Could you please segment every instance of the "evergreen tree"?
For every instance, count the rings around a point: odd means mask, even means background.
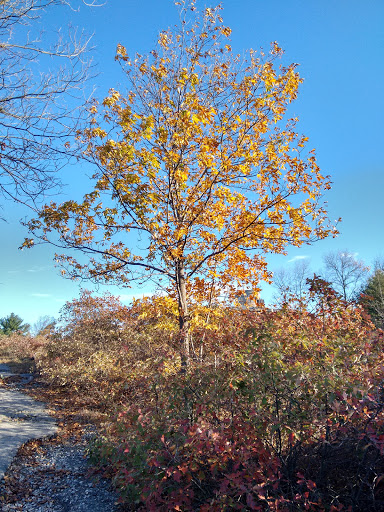
[[[12,313],[8,316],[0,319],[0,333],[5,335],[9,335],[13,333],[18,332],[24,334],[28,332],[30,328],[30,324],[23,324],[23,320],[17,315]]]
[[[384,269],[377,268],[373,274],[368,280],[367,284],[363,290],[361,296],[361,302],[365,307],[371,316],[373,321],[377,327],[384,328]]]

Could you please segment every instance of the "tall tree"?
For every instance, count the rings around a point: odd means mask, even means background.
[[[21,202],[33,207],[39,195],[56,186],[58,181],[56,170],[67,162],[70,155],[69,147],[63,148],[70,135],[75,133],[79,119],[78,102],[73,98],[77,95],[84,104],[81,91],[89,74],[90,64],[84,60],[88,42],[84,36],[77,37],[75,32],[69,32],[67,37],[63,36],[51,44],[42,42],[42,34],[45,9],[72,3],[71,0],[3,0],[0,3],[0,69],[1,77],[0,100],[0,192],[4,197]],[[43,40],[48,41],[53,38],[45,32]]]
[[[306,259],[297,260],[291,267],[284,267],[279,269],[274,273],[273,280],[274,285],[278,292],[277,299],[279,301],[285,301],[289,296],[293,296],[299,299],[301,299],[307,291],[308,287],[307,280],[311,277],[310,262]]]
[[[31,330],[33,335],[36,336],[47,336],[54,330],[56,323],[56,321],[54,317],[47,315],[43,316],[40,316],[33,326]]]
[[[24,324],[22,318],[17,315],[12,313],[6,317],[0,318],[0,333],[7,336],[13,333],[17,333],[26,334],[30,328],[29,324]]]
[[[363,305],[370,315],[374,324],[379,328],[384,329],[384,260],[383,259],[375,261],[374,271],[368,279],[366,284],[362,289],[360,297],[360,303]]]
[[[126,94],[112,90],[101,106],[93,105],[93,123],[84,133],[85,155],[95,166],[92,188],[81,202],[71,201],[47,204],[29,225],[33,237],[24,241],[25,248],[38,241],[55,243],[59,247],[84,252],[89,258],[75,258],[74,253],[57,256],[65,275],[126,286],[149,279],[161,284],[178,302],[182,366],[187,366],[190,355],[190,311],[195,300],[200,302],[225,289],[229,295],[236,295],[239,289],[258,289],[259,280],[271,278],[264,257],[265,252],[284,253],[287,244],[299,245],[325,237],[334,232],[328,221],[320,198],[331,182],[319,171],[313,151],[305,152],[306,137],[298,135],[295,129],[296,119],[286,119],[287,106],[296,98],[301,79],[294,64],[276,70],[273,63],[283,52],[274,42],[268,55],[249,50],[248,59],[232,53],[229,38],[232,30],[223,24],[219,7],[198,13],[193,2],[180,2],[181,26],[160,34],[157,48],[146,56],[129,57],[124,47],[119,44],[116,57],[122,66],[128,86]]]
[[[340,251],[327,253],[324,257],[325,273],[327,280],[331,282],[335,290],[347,301],[355,299],[358,291],[367,275],[369,268],[365,265],[363,261],[357,259],[355,255],[347,250],[338,250]]]

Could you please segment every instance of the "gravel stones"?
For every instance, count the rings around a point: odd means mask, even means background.
[[[88,439],[97,432],[91,425],[82,435],[66,436],[55,435],[58,429],[54,418],[48,414],[44,404],[15,389],[29,383],[31,375],[15,379],[17,383],[13,384],[13,375],[5,365],[0,365],[0,375],[3,380],[10,383],[12,387],[0,387],[0,512],[116,512],[124,510],[117,503],[118,497],[106,479],[89,478],[89,467],[85,454]]]
[[[73,440],[68,440],[65,444],[57,445],[50,445],[45,441],[31,454],[24,456],[18,456],[5,476],[6,482],[5,502],[1,507],[2,512],[116,512],[120,509],[117,503],[118,496],[111,490],[108,480],[89,478],[89,467],[84,454],[85,444],[73,444]],[[8,490],[12,490],[11,495]]]

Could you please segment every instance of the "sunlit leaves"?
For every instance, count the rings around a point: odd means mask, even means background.
[[[142,283],[148,276],[158,282],[161,276],[173,288],[179,301],[181,317],[188,318],[188,306],[196,279],[213,283],[230,293],[236,293],[238,287],[258,289],[259,279],[268,278],[263,257],[264,252],[284,253],[287,244],[300,245],[329,235],[334,232],[319,201],[324,190],[330,187],[329,178],[322,175],[311,152],[305,152],[306,138],[296,132],[296,119],[287,119],[287,107],[296,98],[301,80],[295,65],[277,67],[275,61],[283,52],[276,42],[272,43],[269,53],[248,51],[248,60],[232,53],[229,43],[230,29],[223,23],[218,6],[197,14],[194,3],[182,2],[180,6],[182,24],[174,30],[161,32],[157,48],[148,55],[129,57],[125,48],[118,44],[116,56],[125,74],[128,92],[111,91],[100,107],[96,104],[91,107],[93,117],[90,127],[79,135],[84,144],[86,158],[95,164],[93,190],[80,202],[69,201],[61,205],[52,204],[43,208],[39,221],[30,224],[31,232],[46,239],[54,231],[58,233],[58,245],[92,253],[92,259],[75,265],[74,275],[127,285],[135,279]],[[132,242],[136,234],[139,243]]]

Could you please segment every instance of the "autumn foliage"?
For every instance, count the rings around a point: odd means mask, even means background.
[[[293,297],[278,309],[217,306],[205,328],[199,318],[193,319],[191,366],[186,374],[179,374],[178,331],[178,306],[167,297],[154,297],[136,301],[128,308],[110,295],[95,297],[87,291],[64,308],[61,322],[39,362],[44,377],[51,385],[96,402],[108,417],[103,437],[96,439],[90,449],[92,459],[106,475],[111,476],[124,501],[137,510],[263,510],[280,511],[381,510],[384,467],[382,370],[383,366],[383,340],[361,308],[345,301],[324,281],[315,276],[308,282],[306,294],[297,299]]]
[[[236,299],[247,288],[255,298],[261,281],[270,279],[264,254],[284,253],[288,244],[298,246],[335,233],[322,203],[322,195],[330,186],[330,179],[321,173],[312,150],[306,150],[307,139],[296,130],[296,119],[288,118],[288,106],[295,100],[301,80],[295,65],[275,66],[283,51],[273,42],[269,53],[249,51],[246,58],[233,54],[229,39],[231,32],[220,17],[220,7],[198,13],[194,1],[180,3],[181,25],[160,34],[157,48],[148,55],[131,57],[119,44],[116,57],[126,75],[127,92],[112,90],[102,104],[93,104],[91,125],[79,135],[86,159],[95,166],[90,188],[82,200],[46,205],[29,225],[32,236],[23,246],[49,241],[72,252],[57,256],[65,275],[126,286],[152,278],[163,292],[125,306],[109,294],[97,298],[87,291],[64,307],[62,318],[37,364],[49,385],[93,400],[108,418],[104,434],[89,447],[92,459],[113,481],[127,506],[135,510],[223,511],[227,510],[357,512],[384,510],[384,446],[383,337],[360,306],[342,299],[327,282],[314,275],[296,297],[287,291],[277,307],[269,308],[259,304],[241,305]]]
[[[239,288],[248,288],[257,293],[260,281],[270,279],[264,257],[265,253],[284,253],[287,244],[297,246],[334,234],[321,199],[324,192],[330,188],[330,179],[322,174],[316,162],[314,151],[306,149],[307,138],[298,133],[296,120],[288,117],[289,104],[296,99],[301,79],[294,64],[277,67],[276,62],[284,53],[275,41],[268,53],[249,51],[246,58],[233,53],[230,43],[231,29],[224,24],[219,7],[199,12],[192,1],[180,3],[181,26],[160,33],[157,47],[148,56],[129,56],[123,45],[118,45],[116,57],[122,68],[128,91],[112,90],[102,103],[93,105],[91,126],[78,136],[84,148],[84,157],[93,164],[94,171],[89,190],[80,201],[70,200],[60,204],[52,203],[42,208],[38,217],[28,224],[32,236],[23,245],[28,248],[38,241],[50,241],[70,252],[57,257],[65,275],[128,286],[134,281],[143,282],[151,278],[177,302],[181,361],[184,367],[188,366],[192,348],[190,342],[190,316],[194,303],[212,303],[224,289],[232,297],[239,293]],[[86,258],[75,256],[78,252],[86,253]]]
[[[93,404],[97,402],[99,408],[110,412],[120,400],[144,400],[147,394],[145,382],[149,375],[165,360],[173,358],[177,353],[173,346],[170,334],[165,339],[162,329],[152,329],[150,324],[156,321],[156,315],[149,323],[146,319],[145,308],[140,315],[136,306],[128,308],[120,303],[119,299],[107,293],[100,297],[95,297],[88,290],[83,290],[79,298],[67,303],[62,310],[62,314],[45,353],[40,356],[38,363],[43,377],[50,385],[88,396]]]
[[[382,510],[380,475],[384,472],[383,445],[382,341],[362,309],[341,299],[328,284],[315,276],[304,298],[291,302],[279,310],[227,309],[218,321],[219,329],[210,331],[208,338],[217,351],[215,358],[208,356],[202,361],[197,361],[186,377],[157,371],[146,404],[130,404],[119,410],[110,434],[115,441],[108,444],[95,442],[93,453],[114,477],[114,482],[128,502],[134,501],[141,510],[334,510]]]

